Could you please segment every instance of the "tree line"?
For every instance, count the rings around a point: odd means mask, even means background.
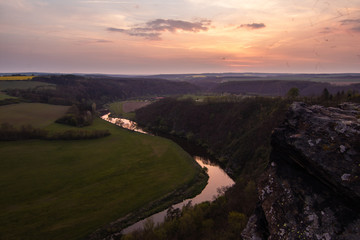
[[[191,99],[185,99],[167,98],[136,111],[136,120],[138,124],[153,132],[168,133],[187,139],[207,149],[208,152],[229,169],[233,171],[234,175],[239,175],[241,172],[259,168],[253,166],[261,166],[265,167],[267,158],[270,152],[270,138],[272,129],[279,125],[284,118],[289,103],[289,99],[275,98],[266,98],[260,97],[248,98],[224,97],[218,97],[218,102],[214,96],[203,102],[197,102]]]
[[[110,135],[110,132],[107,130],[90,130],[74,129],[57,132],[50,131],[43,129],[34,127],[30,125],[23,125],[18,128],[8,123],[2,123],[0,126],[0,140],[3,141],[27,140],[32,139],[55,140],[79,140],[100,138],[105,137]]]
[[[196,86],[186,82],[176,82],[159,79],[125,78],[113,78],[109,77],[99,78],[95,78],[72,75],[54,75],[50,76],[41,76],[35,77],[30,81],[38,81],[57,85],[55,88],[45,88],[41,87],[29,89],[7,89],[6,92],[9,95],[22,98],[31,101],[59,105],[68,105],[77,104],[86,101],[96,102],[100,106],[104,104],[118,100],[122,100],[134,97],[158,95],[178,94],[182,94],[198,92],[199,88]]]

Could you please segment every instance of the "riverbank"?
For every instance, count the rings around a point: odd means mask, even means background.
[[[103,239],[115,235],[120,235],[122,230],[127,227],[133,224],[154,214],[162,211],[170,207],[175,204],[183,202],[186,199],[190,199],[200,194],[208,183],[209,176],[208,176],[206,168],[202,168],[195,160],[193,163],[199,170],[198,174],[189,182],[179,187],[173,191],[154,201],[132,212],[124,217],[118,219],[98,229],[87,237],[87,239],[95,240],[96,239]],[[135,131],[145,134],[148,134],[142,130],[138,128],[135,122],[130,121],[126,119],[116,118],[109,117],[111,113],[107,113],[101,116],[102,119],[116,125],[131,131]]]
[[[155,214],[132,225],[126,228],[121,232],[124,234],[128,234],[135,231],[143,230],[147,226],[149,222],[154,223],[154,225],[161,225],[169,216],[169,212],[179,211],[190,204],[194,205],[212,201],[216,198],[222,195],[223,191],[234,185],[235,182],[226,174],[226,172],[217,165],[213,163],[208,159],[203,158],[198,156],[194,156],[194,160],[202,167],[207,169],[207,173],[209,177],[208,182],[206,186],[199,195],[194,196],[196,197],[186,199],[183,201],[171,206],[171,207]]]
[[[190,182],[167,194],[159,199],[154,201],[139,209],[102,227],[87,237],[88,240],[111,239],[115,236],[122,236],[122,230],[127,227],[154,214],[162,211],[168,208],[177,203],[181,202],[185,199],[192,198],[201,193],[207,184],[209,178],[207,174],[205,169],[202,169],[200,173]]]

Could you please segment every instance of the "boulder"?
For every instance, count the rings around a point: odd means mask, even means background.
[[[296,102],[291,105],[284,123],[278,128],[274,130],[272,137],[272,151],[268,168],[258,182],[259,203],[257,209],[242,234],[243,239],[322,239],[326,240],[335,239],[359,239],[360,233],[360,120],[360,105],[351,103],[345,103],[336,108],[313,105],[309,106],[303,103]]]

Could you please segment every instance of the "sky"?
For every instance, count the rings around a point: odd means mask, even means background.
[[[46,0],[0,0],[0,72],[22,72],[93,73],[126,74],[209,73],[232,72],[329,73],[360,72],[360,0],[210,0]]]

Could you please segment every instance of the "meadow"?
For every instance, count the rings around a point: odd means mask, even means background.
[[[0,92],[0,101],[6,99],[15,99],[15,97],[10,96],[2,92]]]
[[[176,144],[166,139],[128,131],[96,118],[93,124],[82,129],[108,129],[112,135],[103,138],[88,140],[51,141],[41,140],[12,141],[0,142],[0,239],[82,239],[92,232],[108,223],[139,209],[169,193],[191,182],[200,171],[193,159]],[[16,114],[17,109],[10,114],[11,109],[19,106],[32,109],[41,108],[43,112],[48,112],[53,107],[58,111],[57,106],[28,106],[24,104],[19,104],[0,107],[1,117],[6,109],[7,115]],[[44,120],[39,124],[46,129],[57,131],[75,128],[50,122]],[[29,123],[37,123],[30,117],[31,113],[26,113]],[[51,119],[55,117],[54,113],[49,113]],[[20,124],[24,119],[13,121]]]
[[[52,105],[39,103],[23,103],[19,104],[15,104],[2,106],[0,108],[0,123],[9,123],[17,127],[24,125],[30,124],[34,127],[45,127],[53,123],[57,119],[64,115],[69,108],[69,106]]]
[[[148,101],[138,101],[132,100],[134,101],[124,101],[114,102],[107,105],[108,108],[114,117],[120,117],[130,119],[134,119],[135,115],[134,111],[142,107],[149,105],[152,102]]]

